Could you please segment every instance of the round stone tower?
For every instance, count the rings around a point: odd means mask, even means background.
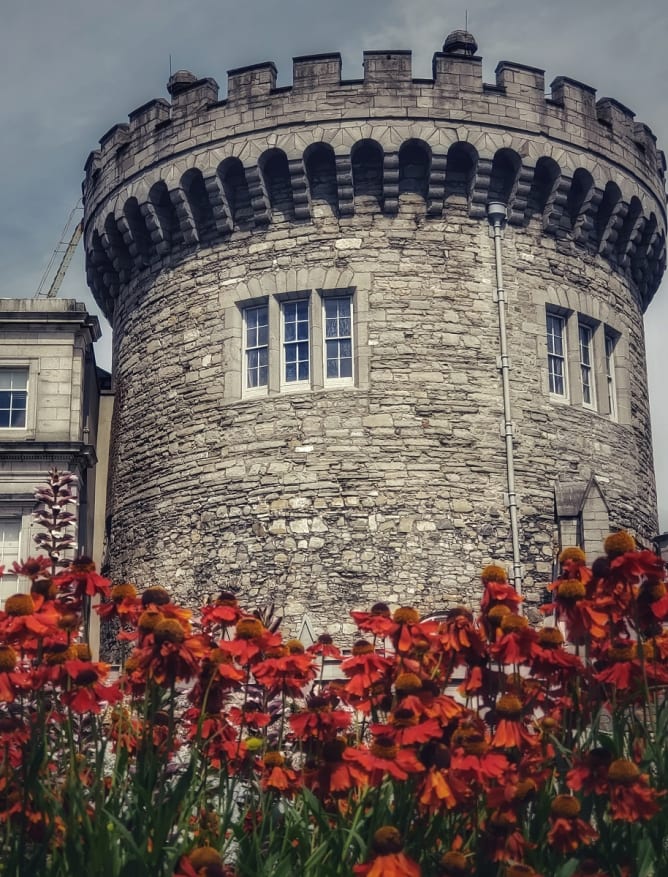
[[[339,54],[295,58],[292,86],[276,87],[276,66],[265,63],[230,71],[224,101],[214,80],[179,70],[168,82],[169,97],[142,105],[107,133],[87,161],[84,188],[88,280],[114,331],[115,408],[109,507],[111,576],[166,584],[186,601],[235,585],[247,601],[274,602],[295,623],[307,615],[314,630],[344,622],[348,610],[377,601],[412,602],[426,612],[477,599],[479,567],[492,559],[507,563],[531,607],[541,601],[559,543],[580,542],[594,557],[608,528],[627,527],[647,542],[657,531],[642,319],[665,267],[665,161],[650,130],[626,107],[565,76],[555,79],[546,98],[543,70],[500,61],[494,84],[485,84],[473,35],[457,30],[434,57],[432,79],[412,79],[410,51],[366,51],[361,80],[343,81]]]

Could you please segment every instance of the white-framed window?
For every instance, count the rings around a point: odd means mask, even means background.
[[[289,385],[308,384],[310,379],[310,317],[309,298],[285,301],[281,305],[282,339],[282,384]]]
[[[5,566],[5,572],[0,581],[0,605],[4,605],[4,600],[16,592],[18,585],[18,576],[12,572],[12,565],[14,561],[18,562],[20,555],[20,545],[22,522],[20,517],[13,518],[0,518],[0,566]]]
[[[29,371],[27,367],[0,367],[0,429],[25,429],[27,424],[28,390],[28,377]]]
[[[591,326],[579,321],[578,328],[579,343],[580,373],[583,406],[592,408],[596,407],[594,374],[593,367],[593,331]]]
[[[566,398],[568,389],[566,366],[566,322],[563,316],[548,311],[546,317],[546,331],[549,387],[550,395]]]
[[[323,298],[324,352],[324,379],[326,383],[336,382],[347,383],[353,383],[353,326],[352,295],[334,295]]]
[[[352,286],[327,288],[320,287],[271,291],[265,295],[261,293],[240,300],[230,297],[225,306],[225,323],[229,330],[223,353],[227,365],[224,389],[226,401],[233,402],[243,399],[255,399],[280,393],[332,390],[355,387],[367,388],[369,379],[368,318],[368,292]]]
[[[269,369],[269,314],[268,303],[262,305],[245,308],[243,313],[245,342],[244,347],[244,385],[246,391],[265,391],[268,385]]]
[[[604,336],[605,352],[606,383],[607,387],[608,409],[609,417],[613,420],[617,420],[617,398],[615,376],[615,366],[614,351],[616,343],[616,339],[610,332],[606,332]]]

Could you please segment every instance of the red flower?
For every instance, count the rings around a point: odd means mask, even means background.
[[[566,781],[569,788],[575,791],[583,791],[585,795],[594,794],[598,795],[607,794],[608,788],[607,774],[611,761],[611,755],[608,750],[601,747],[580,755],[575,764],[567,774]]]
[[[396,630],[396,625],[392,619],[389,607],[384,603],[375,603],[370,612],[352,611],[350,613],[359,630],[370,633],[382,639],[389,637]]]
[[[221,592],[214,602],[208,604],[201,609],[201,620],[202,628],[208,632],[214,629],[221,628],[225,629],[236,624],[243,614],[234,595],[228,592]]]
[[[376,738],[369,748],[348,749],[343,754],[343,758],[362,770],[357,772],[362,781],[367,778],[371,785],[378,786],[386,775],[398,780],[406,780],[410,774],[423,772],[425,768],[418,760],[414,752],[408,749],[400,749],[391,738],[382,736]]]
[[[105,685],[104,681],[108,676],[110,668],[108,664],[82,661],[78,660],[68,660],[64,665],[66,671],[73,683],[72,687],[61,695],[61,700],[75,712],[80,714],[93,713],[98,714],[105,705],[113,705],[122,699],[122,693],[118,685]]]
[[[339,732],[347,729],[351,725],[352,714],[344,710],[336,710],[332,708],[332,702],[330,698],[322,696],[313,696],[307,700],[307,708],[289,717],[290,726],[296,735],[302,740],[312,737],[322,740],[334,738]]]
[[[306,651],[315,656],[319,656],[325,658],[341,659],[342,655],[341,651],[333,642],[332,638],[329,634],[325,633],[319,636],[317,641],[311,645],[307,647]]]
[[[280,634],[271,633],[260,620],[252,616],[244,616],[237,622],[235,640],[220,642],[219,648],[235,657],[241,666],[246,666],[262,656],[265,651],[280,645],[282,638]]]
[[[344,688],[349,695],[360,698],[368,696],[371,690],[379,681],[387,679],[394,663],[389,659],[377,654],[370,643],[364,640],[360,640],[353,646],[353,656],[341,662],[341,670],[349,679]]]
[[[93,597],[97,595],[107,599],[110,593],[111,584],[110,580],[103,577],[96,572],[94,563],[89,558],[81,557],[71,563],[68,569],[53,578],[54,584],[62,591],[69,590],[75,598],[80,599],[84,596]]]
[[[371,846],[374,855],[370,862],[354,866],[353,873],[365,877],[421,877],[422,872],[418,863],[408,857],[403,851],[403,845],[399,831],[391,826],[383,826],[374,833]]]
[[[178,620],[171,618],[158,621],[151,636],[154,641],[137,652],[138,661],[137,668],[161,685],[171,684],[179,680],[188,680],[199,673],[202,661],[208,654],[210,650],[207,639],[201,636],[193,636],[187,637]]]
[[[489,647],[489,654],[501,664],[512,665],[518,665],[528,663],[534,654],[539,634],[528,626],[528,621],[525,617],[514,614],[509,614],[502,619],[501,624],[502,637]]]
[[[344,738],[337,739],[324,742],[321,752],[321,760],[304,771],[304,781],[307,786],[323,798],[330,796],[337,797],[346,795],[355,787],[362,784],[359,773],[354,766],[343,760],[344,753],[348,750]]]
[[[33,581],[41,576],[45,572],[49,571],[51,567],[51,560],[47,557],[40,555],[36,557],[29,557],[20,563],[13,562],[12,567],[15,574],[28,577]],[[0,576],[2,575],[1,568],[0,569]]]
[[[253,665],[252,671],[257,682],[267,689],[270,694],[285,694],[299,698],[308,682],[315,678],[316,672],[312,657],[307,654],[287,654],[280,657],[268,658]]]
[[[483,630],[475,624],[472,613],[464,607],[456,607],[448,611],[446,620],[439,624],[437,638],[443,651],[455,653],[458,663],[486,656],[486,638]]]
[[[0,702],[10,703],[14,701],[17,693],[29,690],[32,686],[32,679],[29,674],[16,669],[18,662],[18,656],[15,650],[9,645],[0,645]]]
[[[567,795],[558,795],[551,803],[550,829],[547,836],[549,844],[558,852],[564,854],[574,853],[582,846],[593,843],[599,836],[590,824],[578,817],[581,807],[577,798]]]
[[[649,786],[648,775],[642,774],[634,763],[625,759],[617,759],[611,763],[608,772],[611,816],[613,820],[632,822],[650,820],[659,810],[658,797],[662,794]]]

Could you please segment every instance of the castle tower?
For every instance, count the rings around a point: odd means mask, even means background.
[[[216,81],[179,70],[168,82],[169,96],[141,106],[108,132],[85,165],[85,236],[89,284],[114,329],[115,409],[110,503],[111,571],[115,579],[166,583],[187,601],[236,583],[246,600],[274,601],[295,622],[307,614],[316,630],[344,622],[348,609],[381,600],[413,603],[426,612],[477,599],[479,567],[493,558],[512,566],[532,611],[551,577],[556,544],[578,541],[595,557],[607,527],[628,527],[646,541],[657,532],[642,316],[665,270],[665,161],[650,130],[626,107],[565,76],[555,79],[546,98],[543,71],[505,60],[497,65],[495,84],[485,84],[474,38],[459,30],[434,57],[432,79],[412,79],[410,51],[365,51],[363,80],[342,81],[339,54],[295,58],[292,86],[276,87],[276,66],[266,63],[229,71],[226,99],[220,101]]]

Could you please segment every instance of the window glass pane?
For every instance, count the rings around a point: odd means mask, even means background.
[[[309,380],[309,303],[307,299],[294,302],[285,302],[282,308],[283,314],[283,351],[285,367],[284,378],[286,382],[305,381]]]
[[[326,379],[352,378],[352,296],[340,296],[325,298]]]
[[[548,313],[546,317],[546,338],[548,357],[548,368],[549,390],[553,395],[566,396],[565,365],[565,348],[564,337],[565,323],[564,318],[557,315]]]
[[[25,410],[14,410],[11,414],[11,421],[10,426],[16,428],[21,428],[25,427],[26,421],[26,414]]]
[[[250,389],[267,386],[268,376],[268,308],[265,304],[260,306],[245,309],[244,316],[246,327],[246,387]]]
[[[594,392],[592,362],[592,345],[593,333],[591,327],[583,324],[579,324],[579,337],[582,391],[583,404],[593,406],[594,404]]]

